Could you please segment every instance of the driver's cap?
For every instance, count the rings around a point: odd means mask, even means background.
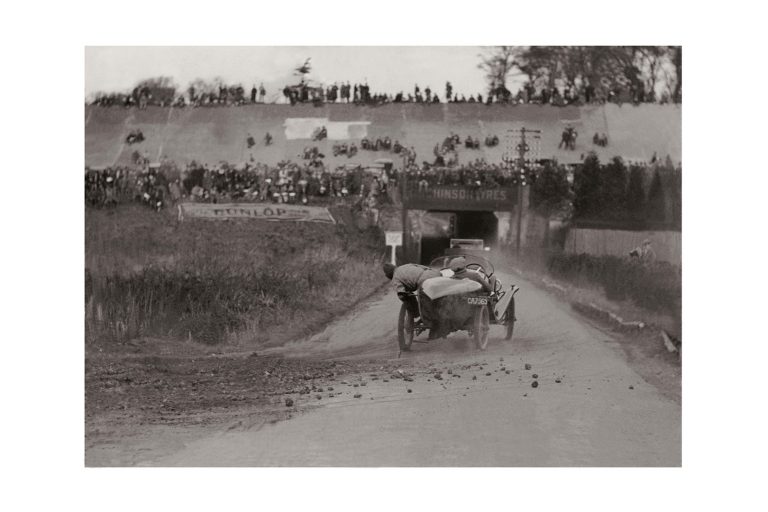
[[[465,269],[467,263],[465,257],[458,257],[453,259],[450,263],[449,268],[455,273],[462,271]]]

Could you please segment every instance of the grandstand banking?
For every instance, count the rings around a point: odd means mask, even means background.
[[[655,152],[662,159],[668,154],[676,164],[681,161],[681,107],[673,105],[642,104],[637,106],[616,104],[561,107],[533,105],[466,104],[395,104],[373,107],[339,104],[327,104],[322,106],[261,104],[232,107],[171,108],[151,107],[146,109],[88,106],[85,110],[85,164],[92,167],[131,163],[132,153],[136,151],[153,161],[166,158],[182,164],[193,161],[212,164],[220,162],[241,163],[251,160],[271,164],[288,159],[299,162],[305,146],[318,146],[328,165],[369,164],[380,158],[399,159],[398,155],[387,151],[360,151],[353,157],[333,156],[332,147],[338,143],[359,143],[362,138],[388,137],[416,150],[418,163],[434,161],[433,147],[451,133],[457,133],[463,141],[469,135],[483,141],[486,135],[498,135],[502,142],[499,146],[459,150],[460,163],[484,157],[489,163],[500,162],[505,149],[504,134],[508,129],[523,127],[542,131],[540,158],[554,158],[563,163],[578,162],[582,154],[595,150],[603,162],[616,155],[630,161],[649,161]],[[561,134],[567,123],[571,123],[578,132],[575,150],[559,149]],[[130,145],[124,142],[130,131],[139,129],[146,139],[141,143]],[[326,126],[329,138],[314,142],[311,137],[315,127]],[[608,134],[608,147],[593,145],[591,137],[596,133]],[[264,145],[264,136],[268,132],[274,137],[271,146]],[[255,139],[256,145],[248,149],[247,138],[249,134]]]

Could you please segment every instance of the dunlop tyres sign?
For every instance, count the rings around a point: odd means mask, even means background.
[[[199,203],[182,203],[178,205],[179,215],[179,221],[191,218],[228,220],[229,219],[255,219],[273,221],[290,221],[313,222],[335,223],[335,220],[327,208],[284,204],[258,203],[231,203],[221,204]]]
[[[456,210],[476,210],[499,211],[511,209],[517,203],[517,189],[513,187],[481,188],[462,186],[450,186],[442,185],[422,187],[409,184],[404,203],[406,208],[413,209],[458,211]]]

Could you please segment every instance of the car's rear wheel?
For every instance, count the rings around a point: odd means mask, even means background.
[[[515,300],[513,296],[510,300],[506,310],[505,317],[506,329],[505,340],[510,340],[513,336],[514,331],[515,317]]]
[[[488,307],[479,307],[475,310],[473,326],[473,333],[472,333],[475,345],[479,350],[486,350],[488,343],[488,334],[490,329]]]
[[[402,304],[399,315],[398,324],[398,340],[400,351],[410,351],[414,336],[415,331],[414,326],[414,319],[412,315],[408,310],[405,304]]]

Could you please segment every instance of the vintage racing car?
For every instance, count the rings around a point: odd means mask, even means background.
[[[467,260],[466,271],[477,272],[490,281],[494,273],[494,267],[487,259],[471,254],[453,254],[435,258],[429,266],[441,270],[442,277],[427,279],[419,290],[413,294],[416,298],[422,311],[421,303],[427,298],[432,301],[433,319],[432,328],[443,334],[463,330],[467,331],[478,349],[486,350],[490,325],[505,325],[505,339],[511,339],[514,331],[515,315],[515,294],[520,290],[515,284],[505,291],[499,281],[494,279],[495,289],[491,292],[485,292],[479,283],[470,279],[455,279],[448,267],[452,259],[461,256]],[[398,343],[401,351],[409,351],[415,338],[429,328],[420,318],[417,322],[404,303],[400,310],[398,324]]]

